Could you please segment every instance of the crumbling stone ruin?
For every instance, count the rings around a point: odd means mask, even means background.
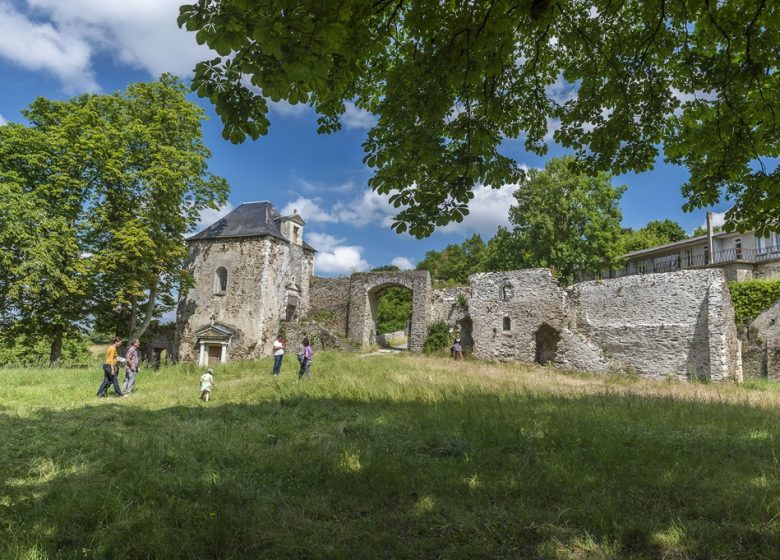
[[[485,360],[531,362],[576,370],[600,372],[634,372],[644,376],[683,379],[742,380],[741,357],[730,296],[723,272],[715,269],[688,270],[581,283],[568,288],[560,287],[546,268],[471,275],[468,286],[433,290],[428,271],[356,273],[347,278],[319,278],[311,276],[314,249],[302,241],[303,220],[296,214],[281,217],[268,202],[243,204],[230,214],[188,241],[193,287],[181,297],[178,313],[176,345],[179,359],[208,363],[269,355],[274,336],[284,330],[290,347],[306,335],[315,335],[322,345],[343,348],[366,346],[375,343],[377,296],[386,288],[400,286],[413,291],[413,304],[409,332],[409,350],[421,351],[430,325],[442,320],[460,334],[465,351]]]
[[[777,302],[741,328],[740,337],[743,342],[742,348],[744,373],[746,377],[765,377],[771,379],[780,379],[780,301]]]

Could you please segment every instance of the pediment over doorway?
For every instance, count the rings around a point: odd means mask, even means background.
[[[215,323],[202,328],[195,332],[195,335],[199,341],[228,342],[235,333],[234,329],[218,323]]]

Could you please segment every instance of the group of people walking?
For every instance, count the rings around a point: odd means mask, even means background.
[[[105,398],[109,387],[113,385],[114,391],[117,397],[127,397],[133,390],[140,363],[140,342],[137,338],[133,338],[124,358],[117,355],[123,341],[120,337],[115,337],[106,352],[103,368],[104,377],[97,393],[97,398]],[[312,380],[311,366],[314,353],[308,337],[304,337],[302,344],[297,354],[299,364],[298,381],[305,376]],[[272,375],[276,376],[280,375],[283,358],[285,354],[286,343],[281,333],[273,343],[274,361]],[[211,391],[214,386],[213,370],[209,368],[200,376],[200,383],[201,399],[208,403]],[[124,364],[125,374],[123,390],[119,384],[119,367]]]
[[[140,342],[137,338],[133,338],[124,358],[118,357],[118,350],[122,344],[122,338],[115,337],[106,352],[105,360],[103,366],[104,377],[97,393],[97,398],[105,398],[108,389],[111,384],[117,397],[124,397],[129,395],[133,390],[136,377],[139,371],[140,361],[140,356],[138,350],[140,346]],[[124,388],[120,389],[118,378],[120,364],[123,364],[125,369]]]

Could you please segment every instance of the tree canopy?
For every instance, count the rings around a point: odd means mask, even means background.
[[[763,0],[622,0],[493,0],[489,2],[433,2],[429,0],[344,0],[336,3],[317,0],[199,0],[180,9],[179,23],[219,54],[197,65],[192,89],[212,101],[224,124],[223,136],[236,143],[268,133],[267,99],[309,104],[318,112],[320,132],[337,131],[348,102],[377,116],[364,145],[366,163],[375,170],[369,186],[389,196],[398,211],[393,228],[426,237],[437,226],[463,219],[477,183],[495,187],[522,180],[525,172],[501,150],[507,139],[521,139],[527,151],[546,154],[549,135],[576,154],[576,165],[590,173],[644,171],[654,167],[662,146],[667,161],[687,166],[691,176],[683,188],[686,210],[713,205],[725,196],[734,203],[726,217],[726,228],[780,230],[780,130],[776,119],[780,109],[780,4]]]
[[[683,240],[688,237],[684,229],[676,222],[670,219],[666,219],[661,221],[657,220],[651,221],[643,227],[637,230],[632,230],[628,229],[623,232],[621,252],[625,254],[634,251],[650,248],[669,243]]]
[[[620,263],[622,254],[620,241],[622,233],[620,222],[623,217],[617,205],[626,187],[612,187],[610,174],[604,173],[592,177],[572,172],[567,158],[550,159],[544,170],[530,170],[528,184],[514,193],[517,203],[510,208],[510,220],[514,227],[512,231],[501,232],[488,243],[485,267],[489,270],[544,267],[552,269],[555,276],[565,283],[569,283],[584,274],[598,274]]]
[[[130,84],[125,92],[103,95],[84,95],[63,102],[39,98],[23,113],[31,125],[12,124],[0,126],[0,336],[10,339],[21,334],[51,339],[51,360],[59,360],[63,337],[83,329],[92,321],[100,328],[128,336],[140,336],[152,320],[174,304],[173,289],[183,280],[182,263],[186,253],[183,237],[195,225],[203,208],[216,208],[225,201],[228,187],[224,180],[209,173],[206,162],[211,153],[203,144],[200,127],[204,111],[185,99],[186,88],[173,77],[164,75],[159,82]]]

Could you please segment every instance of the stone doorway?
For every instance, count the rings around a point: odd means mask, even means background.
[[[369,341],[385,348],[399,350],[408,350],[409,346],[412,312],[413,292],[405,287],[397,285],[381,286],[369,291],[369,301],[374,327],[372,331],[374,335],[374,341]]]
[[[542,365],[551,364],[555,362],[557,353],[558,345],[560,338],[560,332],[546,323],[541,325],[535,334],[535,341],[536,345],[535,356],[535,362]]]
[[[348,324],[348,337],[364,346],[377,342],[376,322],[377,300],[380,293],[389,288],[406,288],[412,292],[412,303],[408,342],[409,350],[417,352],[422,351],[428,327],[431,292],[430,274],[426,271],[381,271],[383,272],[356,273],[351,276]]]
[[[456,330],[459,332],[461,340],[461,344],[464,354],[472,354],[474,350],[474,343],[472,335],[472,329],[473,325],[470,317],[465,317],[458,321]]]

